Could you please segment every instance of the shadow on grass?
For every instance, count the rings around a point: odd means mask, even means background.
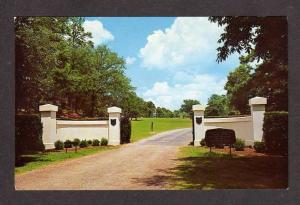
[[[160,188],[168,183],[170,189],[236,189],[259,188],[288,188],[288,162],[287,157],[279,156],[263,156],[241,157],[233,156],[232,158],[227,154],[211,152],[213,153],[206,152],[200,157],[188,157],[177,159],[180,163],[177,167],[167,170],[157,170],[158,174],[152,177],[144,179],[133,179],[138,183],[148,186],[154,186]]]
[[[46,153],[32,153],[29,155],[23,155],[17,158],[15,162],[15,167],[20,167],[24,166],[28,163],[33,162],[40,162],[51,161],[50,159],[46,159],[41,156],[48,154]]]

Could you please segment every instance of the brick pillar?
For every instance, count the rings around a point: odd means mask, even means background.
[[[200,146],[200,143],[201,139],[205,138],[204,120],[204,116],[205,106],[199,105],[193,105],[192,109],[193,109],[194,115],[193,119],[194,121],[194,135],[195,137],[194,142],[194,146]]]
[[[120,125],[121,109],[122,108],[115,107],[111,107],[107,109],[107,110],[109,114],[109,122],[108,139],[108,144],[111,145],[119,145],[121,140],[121,133],[120,129],[121,129]]]
[[[263,97],[254,97],[249,100],[249,104],[251,108],[252,126],[253,133],[253,137],[254,141],[262,141],[263,133],[263,124],[264,120],[265,106],[267,103],[267,99]]]

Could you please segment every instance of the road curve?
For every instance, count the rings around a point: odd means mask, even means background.
[[[57,163],[46,167],[15,176],[15,184],[16,190],[137,190],[160,189],[168,189],[168,180],[165,180],[170,176],[169,170],[176,166],[176,157],[179,146],[187,145],[192,139],[192,131],[190,127],[185,129],[179,129],[161,133],[135,143],[124,145],[120,149],[102,152],[92,155]]]

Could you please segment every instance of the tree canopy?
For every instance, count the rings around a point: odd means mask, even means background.
[[[248,112],[240,104],[245,103],[245,97],[256,96],[266,97],[268,100],[267,110],[288,110],[288,39],[287,21],[286,17],[239,17],[233,16],[231,17],[210,17],[209,20],[216,23],[220,26],[224,26],[224,33],[222,33],[218,41],[221,45],[218,49],[217,61],[220,62],[226,60],[228,56],[236,52],[245,56],[241,56],[241,66],[233,72],[229,74],[227,83],[225,88],[229,93],[230,104],[236,108],[242,113]],[[245,68],[246,64],[254,61],[261,62],[251,73]],[[242,82],[236,84],[232,83],[240,77],[242,77]],[[241,99],[239,103],[237,99]]]

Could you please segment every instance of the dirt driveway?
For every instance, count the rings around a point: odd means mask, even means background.
[[[176,166],[176,156],[179,146],[187,145],[192,139],[192,130],[190,128],[174,130],[162,133],[138,142],[122,146],[120,149],[113,150],[63,162],[43,168],[15,176],[15,186],[17,190],[122,190],[127,189],[136,190],[159,189],[168,189],[168,182],[162,179],[167,178],[165,171]]]

